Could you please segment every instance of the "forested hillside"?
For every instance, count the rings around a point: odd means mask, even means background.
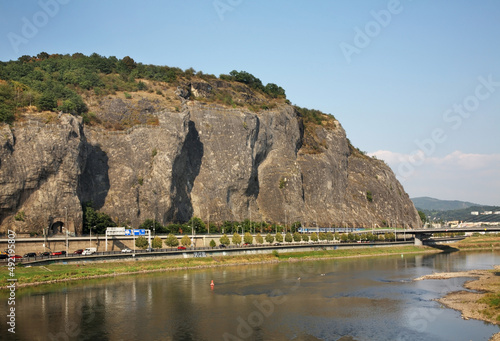
[[[204,81],[217,80],[225,82],[218,91],[213,91],[211,101],[234,106],[241,106],[248,104],[234,99],[229,90],[238,83],[247,85],[234,90],[242,92],[255,92],[259,101],[254,101],[254,109],[261,109],[273,104],[273,101],[284,102],[286,98],[284,89],[272,83],[265,85],[256,77],[245,71],[233,71],[227,75],[220,75],[220,79],[213,75],[206,75],[191,68],[184,70],[175,67],[148,65],[137,63],[130,57],[119,58],[101,56],[95,53],[89,56],[78,53],[72,55],[48,54],[43,52],[35,56],[22,56],[16,61],[0,62],[0,122],[10,123],[17,118],[16,114],[21,114],[27,111],[55,111],[82,115],[86,123],[99,120],[95,112],[99,105],[117,95],[124,99],[133,99],[131,93],[143,92],[147,103],[142,105],[148,107],[149,112],[163,108],[178,107],[180,103],[174,93],[176,87],[192,80]],[[125,126],[133,124],[135,122],[120,122]],[[107,128],[121,128],[116,124]],[[194,94],[190,94],[190,99],[196,99]],[[148,123],[138,118],[138,123]]]

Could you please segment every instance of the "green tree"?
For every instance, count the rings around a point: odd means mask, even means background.
[[[107,227],[116,227],[116,225],[110,217],[110,216],[104,213],[96,211],[93,207],[92,202],[88,202],[83,204],[83,232],[88,234],[91,229],[93,233],[101,234],[105,233]]]
[[[192,217],[188,222],[187,224],[191,230],[193,227],[196,233],[206,233],[206,226],[203,221],[199,218],[195,217]]]
[[[216,242],[212,239],[209,244],[212,249],[216,246]]]
[[[37,109],[40,111],[46,111],[44,110],[50,111],[54,110],[57,106],[57,102],[55,97],[53,94],[49,93],[44,93],[38,100],[37,105]]]
[[[335,232],[334,237],[334,238],[336,241],[340,241],[340,239],[341,237],[339,232]]]
[[[244,243],[249,244],[253,244],[253,236],[248,232],[247,231],[244,235]]]
[[[323,241],[326,240],[326,234],[323,232],[319,232],[319,240]]]
[[[327,232],[326,235],[326,240],[330,242],[333,241],[334,237],[333,233],[331,232]]]
[[[186,247],[187,247],[191,245],[191,240],[188,235],[184,235],[181,240],[181,244]]]
[[[302,240],[305,242],[308,242],[309,240],[309,236],[307,234],[303,234],[302,236]]]
[[[311,239],[313,242],[317,242],[318,240],[318,236],[316,232],[313,232],[311,235]]]
[[[373,233],[369,232],[366,236],[366,238],[367,240],[372,242],[373,241],[375,240],[375,237]]]
[[[350,242],[354,242],[355,240],[354,234],[352,233],[348,233],[347,238],[348,236],[348,241]]]
[[[258,233],[255,238],[257,244],[263,244],[264,240],[264,238],[260,235],[262,234]]]
[[[142,249],[146,249],[148,246],[148,241],[144,236],[140,236],[136,239],[135,244],[135,246]]]
[[[283,241],[283,236],[279,231],[277,234],[276,232],[275,238],[277,242],[282,243]]]
[[[424,212],[420,211],[418,211],[418,214],[423,224],[424,222],[424,225],[427,221],[427,218]]]
[[[297,232],[300,227],[302,226],[300,221],[298,221],[294,222],[291,226],[291,231],[292,233]]]
[[[0,84],[0,122],[4,122],[8,123],[12,122],[14,118],[15,108],[14,95],[15,97],[14,88],[9,84]]]
[[[274,236],[269,233],[268,233],[265,238],[266,242],[270,244],[273,243],[274,240]]]
[[[158,236],[157,236],[153,239],[152,244],[152,248],[162,248],[162,243],[163,243],[160,237]]]
[[[229,236],[228,238],[226,234],[224,234],[220,239],[220,244],[222,244],[226,246],[227,246],[231,243],[230,242]]]
[[[287,232],[285,236],[285,240],[287,243],[291,243],[293,240],[292,234],[288,232]]]
[[[342,241],[340,242],[344,242],[344,243],[349,241],[348,235],[345,233],[344,232],[341,236],[340,240]]]
[[[233,234],[232,243],[236,245],[242,244],[241,243],[242,240],[240,234],[236,233]]]
[[[172,247],[177,247],[179,245],[179,241],[175,235],[171,233],[167,236],[167,238],[164,242],[167,246]]]
[[[139,225],[139,229],[147,229],[153,232],[158,233],[168,233],[169,231],[166,227],[156,220],[150,219],[146,219],[143,223]]]
[[[301,233],[295,232],[293,234],[293,240],[296,242],[300,242],[302,240],[302,236],[299,234]]]

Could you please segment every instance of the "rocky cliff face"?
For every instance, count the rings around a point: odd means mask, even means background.
[[[316,125],[315,135],[322,145],[320,152],[312,154],[304,151],[304,128],[293,107],[287,105],[256,113],[187,101],[181,112],[158,112],[159,126],[138,126],[126,132],[112,132],[83,126],[80,120],[69,115],[61,115],[59,125],[16,124],[13,128],[4,125],[0,139],[0,222],[3,229],[13,228],[20,232],[41,232],[42,228],[61,222],[78,233],[82,225],[82,202],[92,201],[97,209],[107,213],[117,222],[137,225],[150,217],[165,223],[173,221],[186,221],[193,215],[212,222],[249,219],[254,221],[285,222],[301,221],[306,225],[330,226],[334,225],[365,226],[381,225],[385,222],[412,227],[420,226],[419,217],[411,201],[389,167],[380,161],[369,158],[350,148],[343,129],[337,121],[332,129]]]

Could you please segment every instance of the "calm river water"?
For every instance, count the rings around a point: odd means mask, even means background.
[[[445,308],[433,300],[451,291],[459,290],[466,279],[411,281],[416,277],[434,272],[476,269],[491,269],[493,265],[500,264],[500,251],[491,252],[459,252],[448,254],[414,255],[272,264],[183,271],[108,279],[18,290],[16,300],[16,335],[7,333],[5,313],[1,314],[1,339],[34,340],[461,340],[488,340],[491,335],[500,331],[500,327],[475,320],[462,320],[459,312]],[[8,311],[7,299],[1,299],[2,312]],[[215,284],[214,288],[209,287],[212,279]]]

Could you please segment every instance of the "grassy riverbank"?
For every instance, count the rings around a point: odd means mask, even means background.
[[[197,258],[173,259],[136,260],[118,261],[83,262],[79,264],[72,263],[66,264],[56,263],[44,266],[25,267],[18,264],[15,269],[15,278],[17,278],[17,287],[75,280],[117,276],[121,275],[189,269],[264,263],[274,263],[288,261],[298,261],[319,259],[382,256],[397,254],[442,252],[438,249],[429,247],[403,246],[395,247],[372,247],[334,250],[310,251],[291,253],[282,253],[278,251],[271,254]],[[10,277],[6,266],[0,271],[0,282],[4,288],[10,283],[6,280]],[[500,237],[490,241],[490,245],[493,242],[500,244]],[[472,245],[475,243],[462,241],[468,245]],[[484,239],[479,241],[483,243]]]

